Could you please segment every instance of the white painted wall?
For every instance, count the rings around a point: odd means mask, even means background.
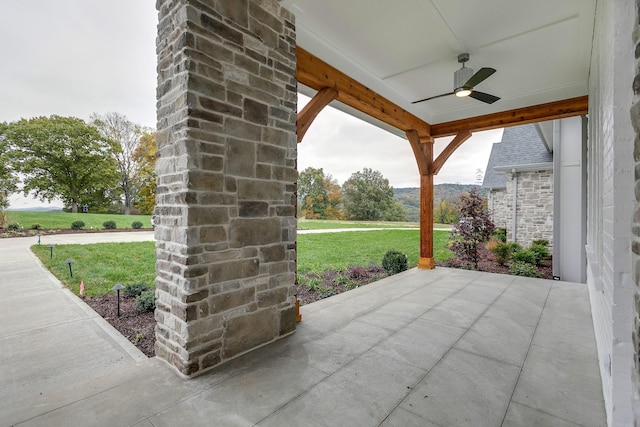
[[[553,121],[553,134],[552,138],[554,158],[554,221],[553,274],[562,280],[580,283],[586,283],[586,255],[585,251],[586,237],[586,186],[586,166],[585,162],[586,146],[586,135],[583,131],[583,117],[572,117]]]
[[[632,37],[635,21],[635,2],[631,0],[600,0],[597,5],[595,30],[589,84],[589,139],[587,148],[588,196],[587,223],[587,282],[589,287],[609,426],[633,426],[632,391],[633,354],[631,338],[634,315],[633,304],[634,288],[631,265],[631,222],[634,196],[633,185],[633,142],[634,136],[629,114],[632,98],[632,83],[634,76],[634,48]]]

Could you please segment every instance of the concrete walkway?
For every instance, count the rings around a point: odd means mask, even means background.
[[[40,266],[27,247],[36,239],[0,239],[0,426],[297,426],[606,426],[588,293],[585,285],[441,268],[432,271],[412,270],[302,308],[303,321],[294,335],[244,356],[193,380],[183,380],[158,359],[147,359]],[[110,234],[51,236],[56,241],[89,242],[93,238],[115,241],[129,237]],[[143,240],[143,233],[130,233],[132,238]]]

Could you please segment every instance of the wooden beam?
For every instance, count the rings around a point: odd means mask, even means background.
[[[526,124],[587,114],[588,112],[588,96],[579,97],[502,112],[437,124],[431,125],[431,136],[435,138],[454,135],[464,131],[474,132]]]
[[[446,161],[455,151],[459,147],[467,140],[472,136],[472,133],[468,131],[463,131],[458,133],[455,137],[439,155],[434,161],[430,171],[433,175],[437,175],[439,171],[442,167]]]
[[[428,138],[430,134],[430,125],[345,74],[298,46],[296,50],[297,61],[296,76],[298,82],[318,91],[330,86],[338,91],[337,100],[361,112],[403,131],[415,129],[421,138]]]
[[[425,154],[417,131],[413,129],[406,131],[406,135],[412,149],[417,162],[418,168],[421,175],[429,174],[430,170],[430,161]],[[431,141],[426,143],[432,143]]]
[[[338,97],[338,92],[335,88],[329,87],[325,87],[316,93],[316,94],[302,110],[298,113],[297,122],[297,139],[299,144],[302,141],[303,137],[313,121],[323,108]]]

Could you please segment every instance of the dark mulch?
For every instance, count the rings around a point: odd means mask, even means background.
[[[479,245],[479,252],[480,260],[478,264],[478,270],[481,271],[502,274],[509,274],[509,265],[499,265],[495,260],[494,254],[487,250],[484,245]],[[541,260],[541,265],[536,268],[540,278],[545,279],[553,279],[552,266],[552,258]],[[437,265],[456,268],[461,268],[460,263],[454,259],[443,263],[437,263]]]
[[[117,300],[115,295],[108,295],[85,299],[86,303],[117,330],[145,354],[149,357],[155,357],[155,324],[154,313],[151,311],[142,311],[137,309],[134,305],[135,298],[125,296],[121,294],[120,298],[120,317],[117,316]]]

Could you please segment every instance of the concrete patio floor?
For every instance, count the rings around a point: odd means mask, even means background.
[[[0,426],[271,426],[606,426],[606,421],[587,285],[531,279],[443,268],[428,271],[414,269],[340,295],[302,307],[303,320],[294,335],[252,352],[195,379],[183,380],[161,361],[146,358],[42,268],[28,250],[34,239],[0,239],[0,295]],[[76,241],[90,238],[54,236],[55,242]]]

